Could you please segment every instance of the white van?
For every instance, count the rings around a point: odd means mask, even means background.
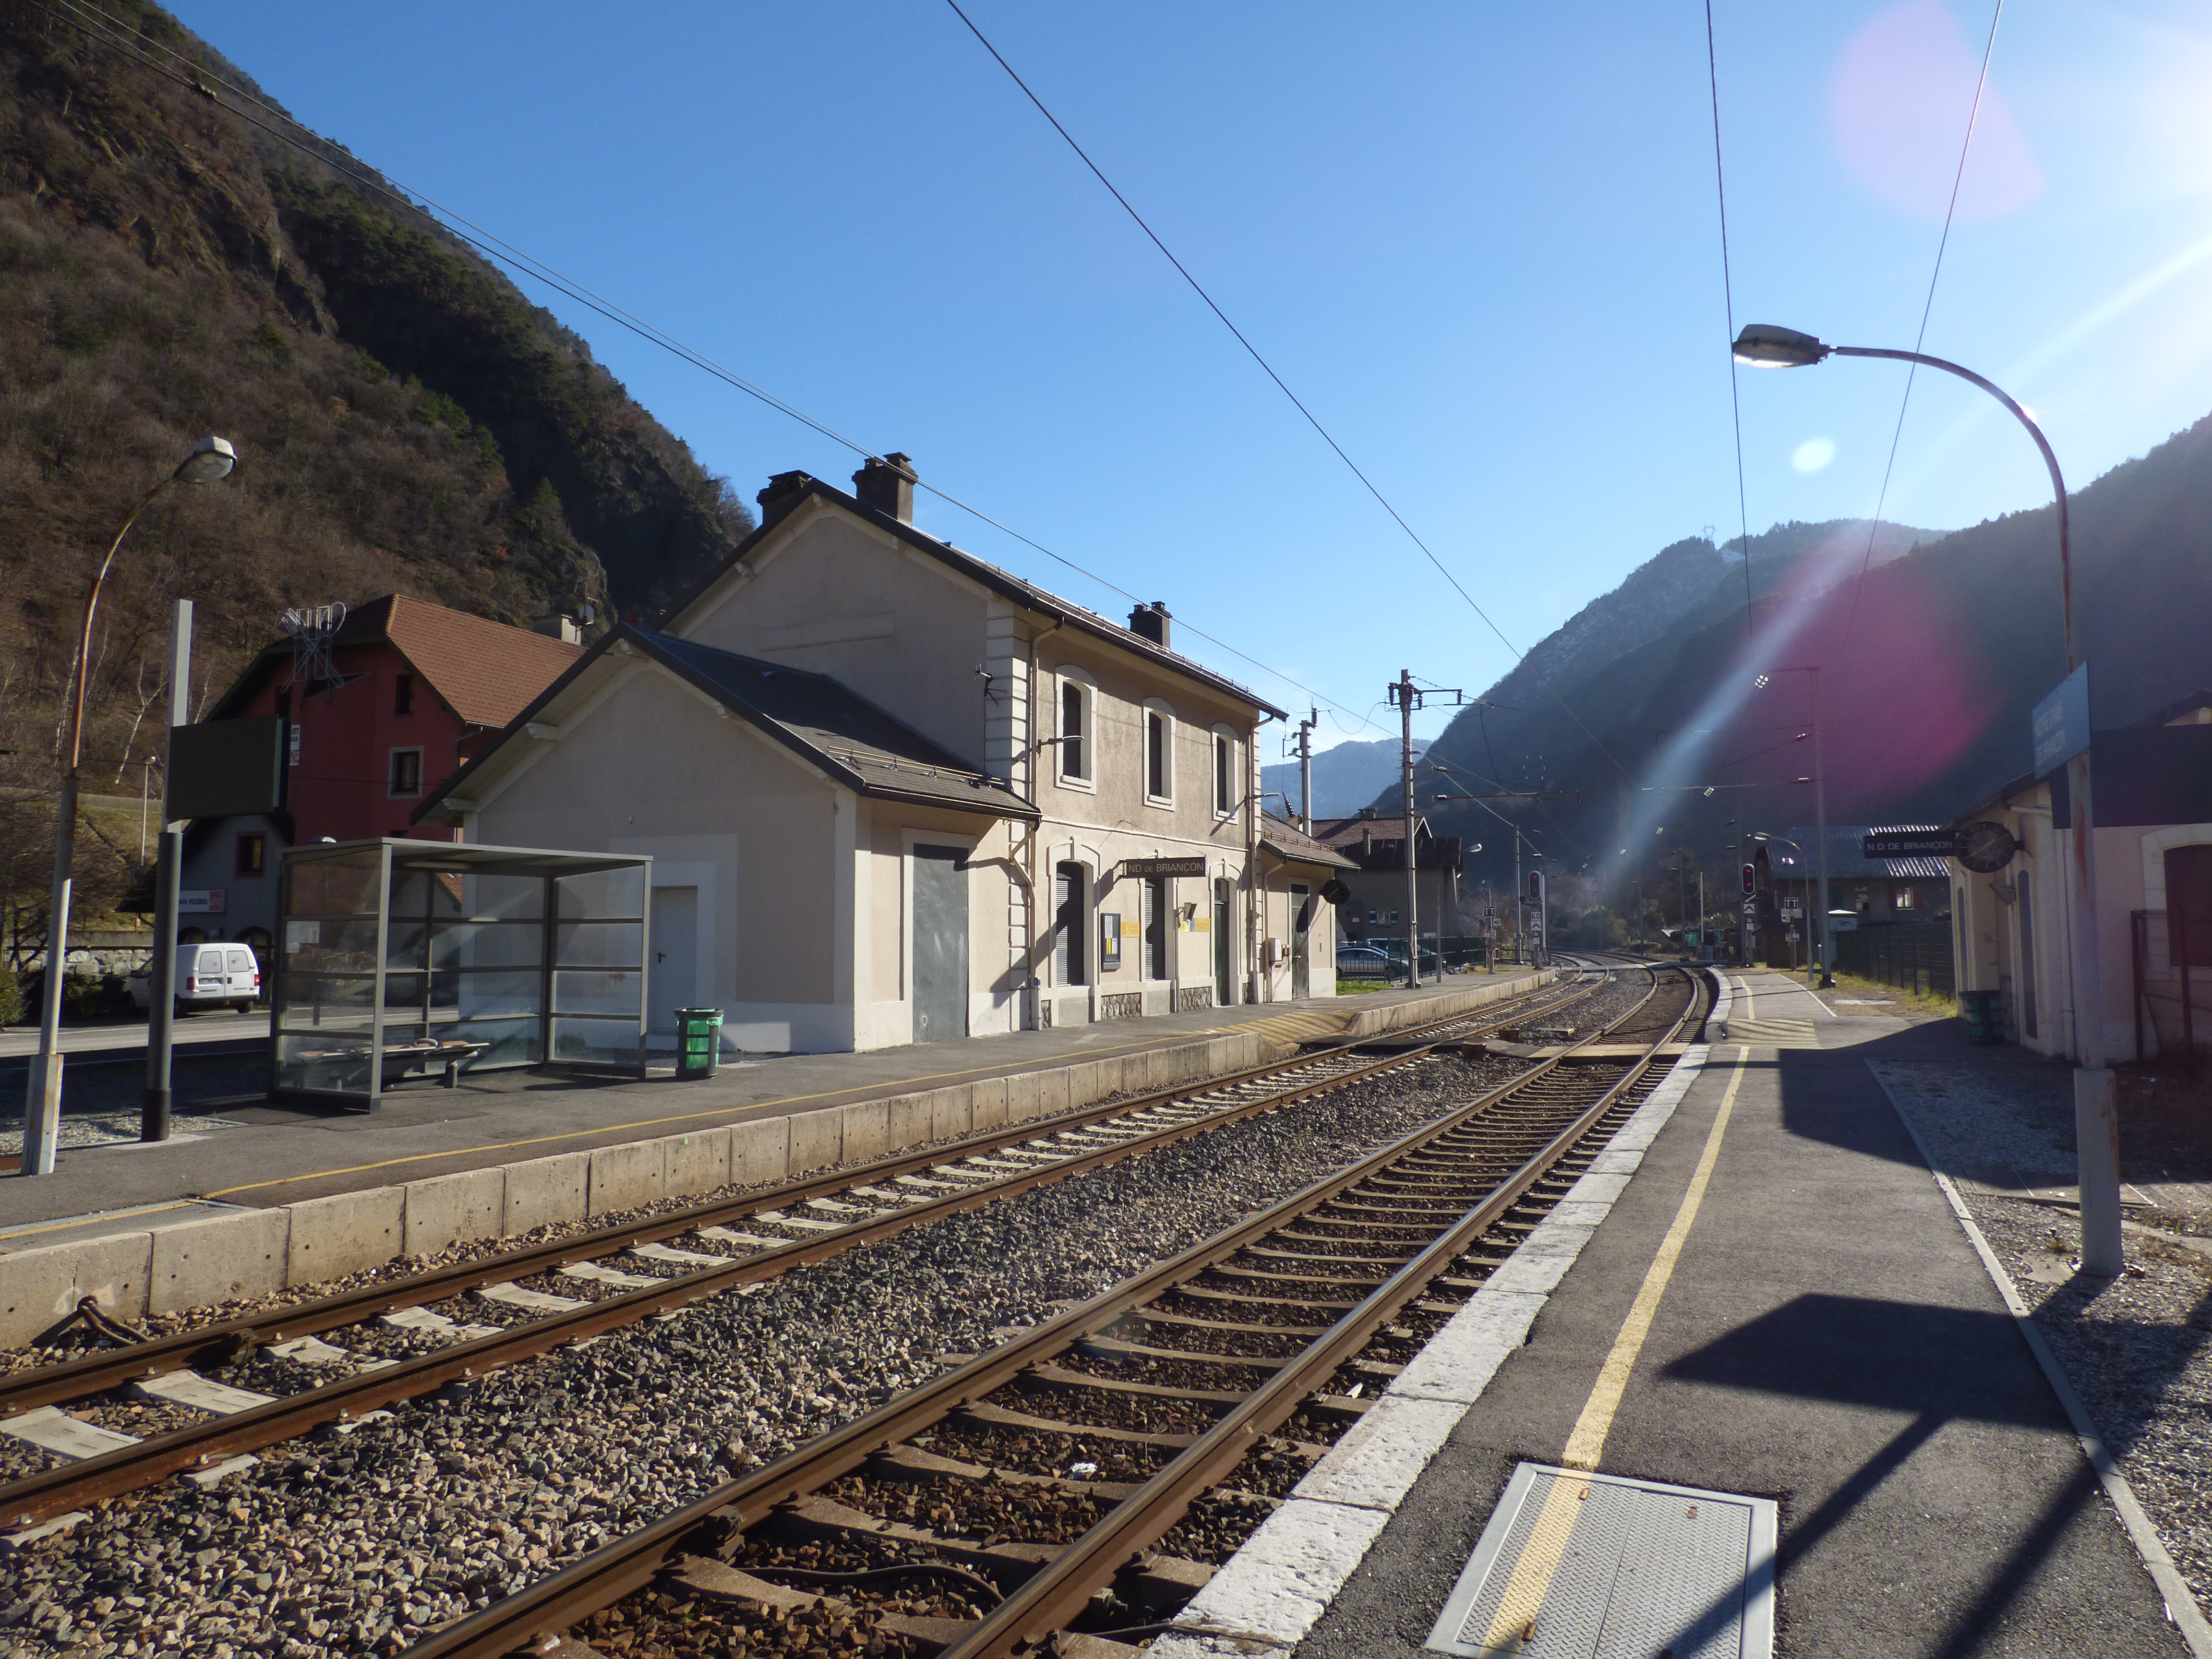
[[[175,1001],[179,1013],[198,1007],[231,1006],[241,1012],[250,1012],[260,992],[260,972],[252,950],[246,945],[234,943],[205,943],[179,945],[175,968]],[[127,990],[135,1006],[143,1012],[150,1009],[150,969],[143,968],[128,976]]]

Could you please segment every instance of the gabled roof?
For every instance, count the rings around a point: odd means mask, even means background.
[[[935,743],[827,675],[754,659],[621,623],[510,722],[496,738],[464,769],[436,787],[410,816],[418,822],[449,794],[465,797],[485,763],[516,739],[517,733],[570,684],[621,645],[634,649],[859,794],[1014,817],[1036,818],[1039,811],[1004,781],[975,772]]]
[[[471,724],[495,728],[506,725],[583,655],[583,647],[404,595],[386,595],[350,611],[333,637],[333,646],[388,641],[459,719]],[[292,661],[293,646],[283,641],[265,647],[205,718],[230,719]]]
[[[797,481],[790,506],[763,522],[721,566],[701,581],[668,613],[671,626],[738,564],[808,496],[816,496],[893,534],[904,543],[1001,596],[1160,666],[1194,680],[1278,720],[1288,719],[1286,711],[1267,702],[1251,690],[1187,658],[1160,647],[1097,613],[1044,590],[808,474],[778,475]]]
[[[1828,826],[1828,875],[1831,879],[1949,879],[1949,861],[1938,857],[1868,859],[1862,851],[1862,837],[1875,830],[1936,832],[1945,826],[1920,824],[1873,826]],[[1787,832],[1788,840],[1798,844],[1791,848],[1779,836],[1762,843],[1772,876],[1787,880],[1818,880],[1816,831],[1811,827],[1797,826]]]
[[[1289,822],[1264,811],[1261,816],[1259,841],[1261,846],[1286,861],[1349,868],[1358,867],[1355,862],[1303,833]]]
[[[1363,845],[1369,840],[1398,842],[1405,837],[1405,821],[1402,816],[1388,817],[1355,815],[1343,817],[1316,817],[1314,828],[1315,839],[1325,845],[1335,848]],[[1425,817],[1416,814],[1414,821],[1418,831],[1427,832]]]

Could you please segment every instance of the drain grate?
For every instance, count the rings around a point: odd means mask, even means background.
[[[1427,1641],[1430,1649],[1475,1659],[1771,1659],[1772,1579],[1778,1518],[1772,1501],[1526,1463],[1519,1466]]]

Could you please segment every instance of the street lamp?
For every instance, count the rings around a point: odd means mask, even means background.
[[[2070,814],[2069,907],[2073,912],[2072,992],[2074,1042],[2078,1065],[2074,1082],[2081,1209],[2082,1272],[2114,1277],[2125,1268],[2118,1194],[2117,1113],[2113,1073],[2106,1066],[2092,828],[2090,757],[2086,747],[2067,760]],[[1811,366],[1832,356],[1897,360],[1941,370],[1977,386],[2004,406],[2024,427],[2046,465],[2055,495],[2066,672],[2069,678],[2081,666],[2073,601],[2069,501],[2059,463],[2046,438],[2024,407],[1989,380],[1951,362],[1912,350],[1829,346],[1811,335],[1771,325],[1748,325],[1732,347],[1737,361],[1765,368]]]
[[[129,512],[95,571],[87,592],[70,683],[57,817],[40,1042],[30,1079],[31,1097],[26,1103],[26,1139],[19,1171],[25,1176],[51,1173],[54,1168],[62,1099],[62,1066],[58,1041],[71,897],[75,830],[91,633],[101,586],[128,532],[146,507],[171,484],[209,483],[227,476],[235,465],[236,452],[231,442],[217,435],[199,439],[184,461],[145,493]]]

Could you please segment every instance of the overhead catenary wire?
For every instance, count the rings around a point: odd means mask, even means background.
[[[1169,263],[1370,495],[1518,662],[1527,654],[1515,645],[1451,571],[1215,301],[962,8],[957,0],[946,0],[947,5]],[[1535,672],[1537,682],[1554,696],[1598,750],[1626,775],[1629,770],[1580,717],[1539,670]]]
[[[1711,0],[1705,0],[1705,21],[1708,51],[1709,78],[1725,317],[1730,343],[1735,337],[1718,82],[1716,38]],[[1753,588],[1738,366],[1731,351],[1729,360],[1735,454],[1746,597],[1745,625],[1747,641],[1753,629]]]
[[[350,153],[279,107],[215,74],[203,62],[126,26],[80,0],[50,0],[50,14],[134,58],[143,67],[214,101],[227,112],[343,176],[361,188],[386,197],[426,217],[477,252],[560,293],[626,330],[862,457],[880,462],[884,457],[834,428],[437,201],[354,161]],[[1125,599],[1139,604],[1134,593],[938,486],[917,479],[919,489]],[[1352,729],[1373,728],[1376,723],[1289,675],[1180,617],[1184,630],[1358,723]],[[183,69],[172,69],[149,55],[149,48],[175,60]],[[306,143],[289,128],[315,141]]]
[[[1921,353],[1924,344],[1966,169],[1985,91],[2005,0],[1996,0],[1953,181],[1913,350]],[[1854,582],[1850,608],[1847,614],[1838,649],[1849,645],[1876,543],[1919,364],[1908,364],[1906,379],[1875,513],[1869,523],[1868,542]]]

